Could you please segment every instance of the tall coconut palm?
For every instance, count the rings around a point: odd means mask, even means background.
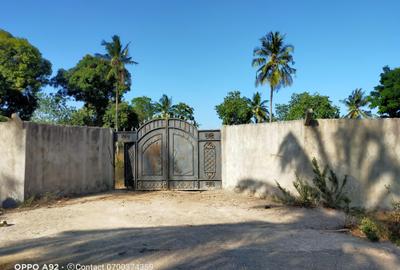
[[[129,43],[124,46],[122,44],[119,35],[114,35],[111,42],[102,41],[101,45],[105,47],[106,54],[97,54],[95,55],[109,62],[111,67],[110,72],[108,75],[109,78],[113,77],[116,78],[115,93],[115,105],[116,103],[115,112],[115,128],[118,132],[118,111],[119,93],[123,91],[127,88],[126,84],[127,72],[124,65],[131,64],[139,64],[131,59],[133,58],[129,56]]]
[[[252,63],[253,67],[257,67],[256,78],[256,86],[268,83],[270,86],[270,115],[269,113],[270,122],[272,122],[272,115],[273,93],[275,91],[282,87],[290,86],[293,81],[292,76],[296,71],[292,66],[294,63],[292,53],[294,50],[294,46],[283,43],[285,36],[280,34],[279,32],[269,32],[268,34],[260,39],[261,46],[254,49],[253,54],[254,57]]]
[[[167,119],[173,116],[174,106],[173,108],[172,102],[172,98],[167,96],[168,95],[163,94],[158,103],[155,104],[155,112],[162,118]]]
[[[371,112],[369,111],[363,110],[362,107],[365,107],[369,102],[366,96],[365,97],[365,92],[360,88],[356,88],[358,89],[353,90],[351,94],[345,99],[341,101],[347,108],[348,113],[343,117],[348,118],[356,119],[363,118],[367,118],[371,117]]]
[[[269,114],[268,110],[265,104],[269,101],[265,100],[262,100],[261,93],[259,92],[255,92],[252,98],[253,99],[249,99],[249,104],[251,108],[255,123],[259,123],[263,122],[267,119],[267,115]]]

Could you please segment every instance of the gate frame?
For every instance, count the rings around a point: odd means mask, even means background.
[[[116,141],[124,143],[124,177],[126,187],[130,187],[136,190],[204,190],[220,189],[222,186],[222,177],[221,138],[221,134],[220,130],[216,129],[199,130],[192,124],[184,120],[176,118],[160,119],[151,120],[142,124],[137,130],[131,131],[123,131],[115,132],[114,137]],[[163,188],[151,189],[138,188],[138,181],[147,181],[138,179],[138,143],[145,135],[154,130],[165,128],[165,141],[166,152],[165,169],[166,171],[164,179],[160,180],[167,183],[161,187]],[[169,131],[174,128],[192,135],[197,145],[197,164],[193,164],[197,167],[197,179],[189,180],[171,180],[170,171],[170,149]],[[192,188],[171,188],[170,183],[173,181],[188,181],[197,182],[196,187]],[[151,124],[157,122],[165,123],[155,128],[146,130]],[[193,130],[194,133],[191,134],[181,127],[182,125],[189,126],[189,130]],[[207,160],[206,155],[210,153],[215,155]],[[171,126],[171,120],[174,124],[179,123],[180,127]],[[206,166],[211,167],[212,170],[206,171]],[[213,172],[212,167],[215,168]]]

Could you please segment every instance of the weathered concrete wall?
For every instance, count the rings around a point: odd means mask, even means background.
[[[47,192],[59,195],[81,194],[97,192],[113,188],[114,181],[113,156],[113,135],[111,129],[90,127],[79,127],[44,125],[27,122],[23,122],[18,118],[0,124],[0,205],[8,198],[15,200],[22,201],[34,195],[41,195]]]
[[[48,192],[60,194],[79,194],[97,192],[113,188],[113,139],[111,129],[90,127],[55,126],[30,123],[25,123],[27,132],[26,138],[27,144],[26,154],[25,189],[25,196],[27,197]]]
[[[26,129],[23,128],[23,123],[21,122],[11,120],[7,122],[0,122],[0,208],[5,200],[5,204],[9,204],[16,200],[22,201],[24,198],[24,188],[25,156]]]
[[[322,165],[327,164],[341,177],[345,175],[349,176],[348,192],[354,206],[363,206],[369,208],[390,206],[391,199],[400,199],[400,119],[349,120],[344,118],[336,120],[318,120],[318,126],[304,126],[303,121],[298,121],[232,126],[224,126],[222,130],[223,187],[229,189],[247,190],[262,194],[276,191],[276,180],[286,188],[293,190],[292,183],[296,173],[305,179],[312,179],[311,161],[314,156]],[[386,186],[390,186],[391,196],[387,192]]]

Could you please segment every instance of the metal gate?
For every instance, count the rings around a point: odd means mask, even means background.
[[[137,131],[121,132],[117,132],[117,140],[121,141],[125,141],[124,151],[125,161],[125,185],[133,187],[138,190],[164,190],[168,189],[183,190],[200,190],[221,188],[221,155],[220,130],[197,130],[197,128],[188,122],[178,119],[157,119],[146,123],[140,127]]]

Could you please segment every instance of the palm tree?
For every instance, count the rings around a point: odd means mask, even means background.
[[[269,115],[267,108],[265,104],[269,101],[265,100],[262,100],[260,92],[255,92],[252,98],[253,99],[249,99],[249,104],[251,108],[252,113],[254,118],[255,123],[259,123],[264,122],[267,118],[268,113]]]
[[[345,99],[341,101],[347,107],[348,113],[343,117],[348,118],[356,119],[363,118],[367,118],[371,117],[371,112],[369,111],[363,110],[362,107],[366,106],[369,102],[366,96],[364,94],[366,93],[360,88],[356,88],[358,89],[353,90],[351,94]]]
[[[270,87],[270,115],[269,113],[270,122],[272,122],[272,114],[273,92],[278,90],[281,87],[289,86],[293,83],[292,75],[297,71],[290,66],[294,63],[292,53],[295,48],[291,45],[284,44],[284,38],[286,37],[278,32],[269,32],[268,34],[260,39],[261,43],[261,47],[256,47],[253,52],[254,58],[252,62],[253,67],[258,68],[256,74],[256,86],[266,84],[264,83],[269,83]]]
[[[194,109],[185,103],[181,102],[177,104],[172,106],[173,113],[174,117],[178,118],[182,120],[189,121],[194,121]]]
[[[116,105],[115,109],[115,128],[118,132],[118,112],[119,92],[121,92],[127,88],[126,84],[126,80],[128,71],[125,69],[125,65],[130,64],[139,64],[131,59],[133,58],[129,56],[129,43],[124,46],[122,44],[119,35],[114,35],[111,42],[102,41],[101,45],[105,47],[106,54],[97,54],[95,55],[109,62],[111,67],[110,72],[107,77],[111,78],[112,77],[116,79],[115,92],[116,95],[115,100]]]
[[[155,104],[155,112],[162,118],[167,119],[173,116],[174,107],[172,105],[172,98],[167,96],[168,95],[163,94],[158,103]]]

